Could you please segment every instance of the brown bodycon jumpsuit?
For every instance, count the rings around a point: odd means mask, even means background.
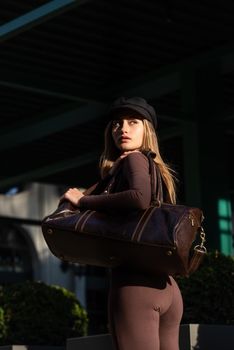
[[[124,266],[112,269],[111,276],[111,285],[109,293],[108,307],[109,319],[109,327],[115,349],[120,350],[179,350],[179,328],[183,310],[183,304],[180,291],[176,282],[171,276],[163,275],[146,275],[134,270],[128,270]],[[79,204],[83,208],[87,208],[93,210],[121,210],[126,212],[131,210],[144,209],[149,206],[151,198],[151,189],[148,160],[140,151],[131,153],[121,161],[121,169],[117,176],[109,194],[101,194],[97,196],[103,189],[101,185],[97,186],[97,191],[87,196],[82,197]]]

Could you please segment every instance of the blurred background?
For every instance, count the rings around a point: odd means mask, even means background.
[[[0,285],[30,280],[63,286],[74,292],[90,316],[89,334],[106,332],[106,303],[108,287],[108,273],[107,269],[62,262],[51,254],[43,239],[40,224],[42,218],[54,210],[62,193],[69,187],[87,188],[98,180],[98,161],[103,148],[103,135],[108,107],[116,97],[141,96],[154,106],[158,117],[158,135],[163,158],[176,170],[179,181],[178,190],[178,202],[201,207],[205,215],[204,226],[207,236],[207,248],[217,250],[228,256],[233,256],[234,152],[234,2],[230,0],[219,2],[204,0],[143,0],[85,0],[81,1],[71,0],[1,0],[0,9],[0,250]]]

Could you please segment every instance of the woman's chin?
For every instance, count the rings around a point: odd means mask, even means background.
[[[121,146],[119,148],[121,152],[126,152],[135,150],[131,147],[128,147],[125,145]]]

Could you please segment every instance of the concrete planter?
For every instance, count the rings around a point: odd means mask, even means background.
[[[114,350],[114,348],[112,344],[112,340],[110,334],[102,334],[100,335],[88,336],[77,338],[71,338],[67,339],[67,343],[66,350]]]
[[[234,325],[216,325],[194,324],[188,324],[186,325],[181,325],[180,330],[180,350],[234,350]]]
[[[234,350],[234,326],[218,325],[210,325],[190,324],[185,325],[181,325],[180,330],[180,350]],[[77,338],[71,338],[67,339],[66,350],[114,350],[110,334],[103,334],[99,335],[89,336]],[[13,349],[16,350],[25,350],[23,349]]]
[[[180,350],[234,350],[234,325],[226,326],[228,325],[213,325],[188,324],[180,326]],[[110,334],[102,334],[75,338],[68,338],[67,341],[66,346],[39,346],[17,345],[0,346],[0,350],[114,350]]]

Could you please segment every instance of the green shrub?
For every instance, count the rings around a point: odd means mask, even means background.
[[[2,308],[0,308],[0,344],[2,340],[5,337],[6,333],[6,329],[4,319],[4,312]]]
[[[0,345],[15,344],[40,345],[65,345],[67,338],[87,335],[88,318],[86,312],[79,302],[74,294],[64,288],[57,286],[50,286],[40,282],[25,282],[1,287],[0,294],[0,304],[3,310],[0,314]]]
[[[218,324],[234,324],[234,257],[226,256],[216,251],[208,253],[198,270],[188,278],[182,277],[177,278],[178,285],[180,286],[184,302],[184,312],[182,320],[182,323]]]

